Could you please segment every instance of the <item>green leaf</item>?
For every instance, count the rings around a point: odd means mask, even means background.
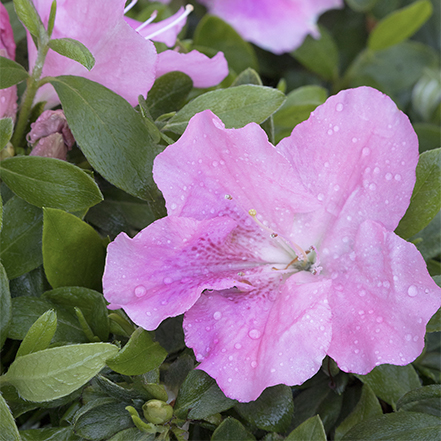
[[[13,417],[3,396],[0,393],[0,437],[1,441],[21,441],[21,439],[16,425]]]
[[[433,332],[437,332],[441,331],[441,307],[432,317],[429,321],[426,328],[426,332],[430,333]]]
[[[155,441],[155,434],[141,432],[138,428],[134,427],[133,428],[129,428],[121,431],[117,433],[107,441],[129,441],[127,440],[134,441]]]
[[[417,233],[425,227],[435,216],[441,208],[441,148],[428,151],[421,154],[419,160],[416,170],[416,183],[414,188],[409,206],[404,216],[401,220],[395,232],[402,237],[406,239]]]
[[[236,78],[231,85],[231,87],[239,86],[240,85],[251,84],[261,86],[263,85],[262,81],[258,73],[252,68],[248,68],[244,70],[236,77]]]
[[[233,418],[228,417],[220,424],[214,432],[211,438],[211,441],[251,441],[255,440],[255,437],[245,429],[245,427],[237,420]]]
[[[30,0],[13,0],[15,10],[18,17],[23,24],[32,35],[38,38],[43,29],[44,30],[43,24],[33,4]]]
[[[376,4],[378,0],[346,0],[346,2],[354,11],[361,12],[369,11]]]
[[[326,435],[323,424],[319,416],[317,415],[310,418],[304,422],[290,433],[285,439],[287,441],[327,441]]]
[[[397,409],[402,411],[419,412],[436,416],[441,418],[441,385],[437,384],[433,384],[416,389],[405,394],[397,403]]]
[[[12,136],[14,124],[13,123],[12,118],[2,118],[4,119],[0,119],[0,150],[2,150],[7,144],[10,140]]]
[[[185,106],[174,116],[170,120],[163,129],[179,134],[183,133],[190,119],[196,114],[204,110],[209,109],[221,119],[227,128],[240,128],[251,122],[261,123],[276,111],[282,104],[284,100],[284,94],[278,90],[268,87],[252,85],[243,85],[235,87],[208,92],[194,99]]]
[[[237,401],[229,399],[225,396],[216,383],[215,380],[208,376],[204,371],[198,370],[193,370],[188,375],[181,387],[178,394],[175,406],[175,413],[178,418],[203,419],[216,413],[224,411],[234,406]]]
[[[264,390],[257,400],[247,403],[240,403],[236,404],[235,408],[240,415],[248,422],[263,430],[279,432],[285,432],[288,428],[291,421],[292,415],[294,409],[291,389],[287,386],[283,385],[278,385]]]
[[[103,242],[98,234],[92,227],[73,215],[56,209],[44,208],[43,237],[43,260],[46,277],[53,288],[64,286],[81,286],[93,289],[100,287],[104,267],[105,251]]]
[[[17,352],[16,357],[22,356],[42,350],[47,349],[56,331],[57,325],[57,317],[54,310],[48,310],[38,318],[30,328],[23,340]]]
[[[418,376],[412,365],[400,366],[386,364],[375,367],[368,375],[356,375],[362,382],[369,385],[377,396],[391,405],[395,410],[397,401],[406,393],[414,389],[421,387],[421,384]]]
[[[376,440],[405,441],[426,441],[439,439],[441,419],[434,416],[411,412],[398,412],[387,414],[375,419],[371,419],[353,427],[343,438],[342,441],[372,441]]]
[[[108,312],[104,298],[102,294],[96,291],[82,287],[61,287],[44,293],[40,298],[48,300],[55,304],[63,307],[71,311],[76,307],[80,308],[88,324],[91,328],[94,334],[104,341],[108,339],[109,328]]]
[[[9,288],[9,283],[6,272],[3,266],[0,261],[0,349],[2,348],[6,340],[11,323],[11,296]]]
[[[33,297],[21,296],[12,299],[12,320],[8,335],[8,338],[19,340],[23,340],[31,327],[38,319],[40,316],[50,310],[55,310],[57,317],[57,328],[53,340],[55,342],[70,342],[81,343],[87,341],[75,315],[62,307],[46,300]]]
[[[130,338],[129,342],[123,348],[114,359],[108,360],[108,366],[115,371],[124,375],[140,375],[159,367],[167,355],[167,352],[158,343],[153,341],[149,333],[141,328],[137,328]]]
[[[56,428],[29,429],[25,430],[20,430],[21,441],[82,441],[79,437],[74,434],[72,427],[66,427],[60,428],[56,427]]]
[[[379,50],[384,49],[399,43],[412,36],[431,16],[433,9],[430,0],[419,0],[403,8],[393,12],[379,22],[370,34],[368,41],[368,48],[372,50]]]
[[[53,50],[61,55],[78,62],[88,69],[90,71],[93,67],[95,63],[95,59],[89,50],[80,41],[69,38],[61,38],[59,39],[53,39],[49,41],[49,47]]]
[[[218,17],[215,16],[205,15],[200,21],[194,33],[193,42],[194,48],[204,52],[203,48],[210,48],[217,52],[223,52],[230,68],[238,74],[249,67],[258,70],[258,64],[256,56],[251,45],[242,39],[242,37],[228,24]]]
[[[105,365],[105,361],[115,355],[119,349],[115,346],[107,343],[90,343],[57,347],[33,353],[17,358],[11,365],[4,378],[9,383],[15,386],[20,394],[24,399],[38,402],[53,400],[69,394],[82,386],[98,373]]]
[[[320,34],[320,38],[316,39],[308,35],[301,46],[290,54],[308,69],[317,74],[326,80],[331,81],[335,81],[338,77],[338,48],[331,34],[323,27],[319,25]]]
[[[193,87],[193,83],[190,77],[181,72],[174,71],[157,78],[153,86],[149,92],[146,101],[151,115],[153,119],[157,119],[160,115],[175,111],[182,106]]]
[[[412,107],[425,121],[429,123],[437,108],[439,108],[441,100],[441,80],[438,69],[436,67],[426,68],[423,74],[414,87],[412,93]],[[440,138],[438,136],[438,145],[435,147],[438,147]],[[439,130],[439,126],[436,126]]]
[[[79,146],[90,163],[103,177],[116,186],[141,199],[154,200],[157,194],[157,188],[153,181],[151,170],[156,151],[142,116],[133,109],[128,102],[118,95],[101,85],[81,77],[67,76],[61,76],[50,80],[58,94],[70,128]]]
[[[58,159],[34,156],[8,158],[0,163],[0,170],[3,181],[8,185],[10,189],[20,197],[30,203],[39,207],[46,207],[57,208],[67,211],[79,211],[90,207],[100,202],[104,198],[94,180],[86,173],[72,164]]]
[[[0,89],[8,88],[21,82],[27,79],[29,76],[26,70],[19,64],[14,61],[4,57],[0,57]]]
[[[382,415],[382,411],[381,406],[375,394],[368,384],[364,384],[362,388],[362,394],[356,406],[349,416],[336,428],[335,437],[335,441],[340,441],[343,436],[354,426],[362,422],[362,421],[377,417]]]
[[[419,149],[420,153],[425,151],[434,149],[439,147],[440,143],[441,135],[441,127],[435,124],[425,123],[415,123],[413,125],[414,129],[418,136],[419,144]]]
[[[0,258],[3,264],[9,279],[13,279],[22,275],[38,267],[43,262],[41,249],[42,233],[42,210],[32,205],[17,197],[13,197],[4,205],[3,216],[3,227],[0,233]]]

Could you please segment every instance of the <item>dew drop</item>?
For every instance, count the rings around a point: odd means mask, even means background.
[[[373,171],[374,173],[375,174],[381,173],[380,172],[380,168],[379,167],[375,167]]]
[[[343,110],[343,105],[342,103],[338,103],[336,106],[336,111],[340,112],[341,111]]]
[[[376,185],[375,183],[371,183],[369,186],[369,188],[372,192],[373,191],[376,189]]]
[[[324,196],[321,192],[320,194],[318,194],[317,198],[319,201],[323,201],[324,200]]]
[[[386,173],[385,178],[385,179],[389,181],[390,180],[392,179],[392,174],[390,173]]]
[[[362,149],[362,155],[364,156],[368,156],[370,153],[370,149],[366,147]]]
[[[170,277],[166,277],[163,279],[163,283],[167,285],[172,283],[172,279]]]
[[[415,285],[411,285],[410,287],[409,285],[408,291],[408,295],[412,297],[415,297],[417,295],[418,291]]]
[[[241,349],[242,345],[239,343],[237,343],[233,346],[237,349]]]
[[[382,323],[383,321],[383,317],[380,316],[376,318],[376,322],[378,323]]]
[[[271,373],[273,373],[277,370],[273,368],[269,371],[271,371]]]
[[[339,191],[340,188],[339,185],[335,185],[334,187],[334,191]]]
[[[411,341],[412,337],[412,335],[410,334],[406,334],[405,336],[405,340],[407,341]]]
[[[145,295],[147,291],[145,287],[143,285],[139,285],[134,289],[134,293],[136,297],[141,297]]]
[[[401,179],[401,175],[400,174],[396,174],[394,177],[394,178],[396,181],[400,181]]]
[[[232,382],[232,378],[228,378],[228,382],[231,383]]]
[[[360,290],[359,292],[359,296],[362,297],[364,297],[366,295],[366,291],[364,290]]]
[[[213,167],[217,167],[219,165],[218,161],[213,161],[212,164]]]
[[[355,349],[354,352],[356,354],[357,354],[361,351],[359,349]]]
[[[337,125],[333,127],[334,132],[338,132],[339,130],[339,125],[338,127]]]
[[[333,130],[331,129],[329,129],[327,133],[329,134],[327,135],[332,135],[333,134]]]
[[[219,320],[222,316],[222,313],[220,311],[216,311],[213,315],[213,317],[215,320]]]
[[[177,208],[177,205],[174,203],[172,203],[170,207],[173,211],[174,210]]]
[[[260,331],[256,329],[251,329],[248,334],[250,338],[255,340],[260,338],[261,334],[261,332]]]
[[[256,361],[252,361],[251,363],[251,367],[254,368],[258,367],[257,366],[257,362]]]

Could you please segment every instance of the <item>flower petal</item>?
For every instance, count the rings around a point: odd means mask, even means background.
[[[179,71],[185,73],[192,79],[195,88],[205,88],[215,86],[221,82],[228,74],[228,64],[222,52],[218,52],[212,59],[203,54],[195,50],[188,53],[180,53],[172,50],[168,50],[158,54],[157,77],[172,71]]]
[[[426,324],[441,305],[441,290],[435,283],[428,273],[423,258],[414,245],[405,241],[376,222],[366,221],[361,225],[356,237],[353,253],[342,257],[334,262],[333,288],[334,293],[330,299],[333,317],[333,333],[331,345],[328,353],[344,371],[365,374],[379,364],[388,363],[398,365],[405,365],[413,361],[423,350]]]
[[[256,399],[266,387],[282,383],[290,385],[300,384],[315,374],[320,367],[331,338],[331,329],[330,324],[331,314],[326,297],[331,282],[305,273],[298,273],[290,277],[285,283],[281,283],[277,274],[273,272],[273,277],[262,279],[262,285],[249,292],[241,292],[236,289],[204,293],[190,310],[185,313],[184,326],[187,346],[194,348],[197,360],[202,362],[198,367],[214,378],[227,396],[244,402]]]

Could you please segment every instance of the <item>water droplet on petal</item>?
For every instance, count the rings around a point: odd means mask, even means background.
[[[260,331],[256,329],[251,329],[248,334],[251,339],[259,339],[261,335],[261,333]]]
[[[329,134],[327,135],[332,135],[333,134],[333,130],[331,129],[329,129],[327,133]]]
[[[232,382],[232,378],[228,378],[228,382],[231,383]]]
[[[394,177],[394,178],[396,181],[400,181],[401,179],[401,175],[400,174],[396,174]]]
[[[412,286],[409,286],[408,290],[408,294],[409,296],[414,297],[418,294],[418,291],[415,285],[410,285]]]
[[[172,209],[170,210],[175,210],[177,207],[178,206],[174,203],[172,203],[170,207]]]
[[[356,143],[358,141],[356,137],[353,137],[352,140],[353,143]]]
[[[362,149],[362,155],[364,156],[368,156],[370,153],[370,149],[366,147]]]
[[[239,343],[237,343],[233,346],[237,349],[241,349],[242,345]]]
[[[272,368],[271,371],[271,373],[273,373],[277,370],[273,368]]]
[[[251,367],[254,368],[258,367],[257,366],[257,362],[256,361],[252,361],[251,363]]]
[[[167,285],[172,283],[172,279],[170,277],[166,277],[163,279],[163,283]]]
[[[410,334],[406,334],[405,336],[405,340],[407,341],[411,341],[412,337],[412,335]]]
[[[324,196],[321,192],[320,194],[318,194],[317,198],[319,201],[323,201],[324,200]]]
[[[215,320],[219,320],[222,316],[222,313],[220,311],[216,311],[213,315],[213,317]]]
[[[343,110],[343,105],[342,103],[338,103],[336,106],[336,111],[340,112],[341,111]]]
[[[380,316],[376,318],[376,322],[378,323],[382,323],[383,321],[383,317]]]
[[[147,291],[146,289],[143,285],[139,285],[134,289],[134,293],[136,297],[141,297],[145,295]]]

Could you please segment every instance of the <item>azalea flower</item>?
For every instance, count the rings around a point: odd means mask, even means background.
[[[227,396],[244,402],[256,399],[265,388],[276,384],[299,385],[316,373],[326,355],[332,357],[343,371],[364,374],[383,363],[405,365],[414,360],[423,350],[426,323],[441,305],[441,292],[428,273],[423,258],[414,246],[393,233],[408,206],[414,185],[418,153],[417,137],[408,119],[387,96],[372,88],[363,87],[340,92],[314,111],[308,120],[296,126],[291,135],[274,147],[260,126],[253,123],[239,129],[226,129],[219,118],[208,110],[194,116],[181,138],[158,155],[154,164],[154,178],[165,198],[168,216],[153,223],[132,239],[122,232],[109,246],[103,286],[110,308],[123,308],[133,321],[148,330],[153,330],[166,318],[184,313],[186,344],[194,350],[200,368],[214,378]]]
[[[10,23],[8,13],[4,5],[0,3],[0,56],[14,60],[15,60],[15,52],[16,46],[14,40],[13,32]],[[0,89],[0,118],[5,118],[10,117],[15,121],[17,106],[17,87],[15,85],[5,89]]]
[[[306,35],[310,34],[316,39],[320,35],[316,25],[319,15],[329,9],[343,7],[343,0],[198,0],[205,5],[210,13],[218,16],[228,23],[245,39],[269,51],[279,54],[291,51],[299,47],[302,43]]]

